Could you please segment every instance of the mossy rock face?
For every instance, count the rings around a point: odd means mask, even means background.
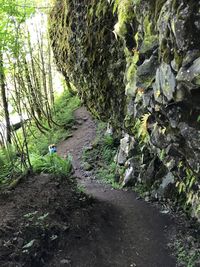
[[[85,104],[94,115],[104,120],[110,120],[115,126],[120,125],[123,121],[124,115],[125,97],[124,93],[125,87],[123,84],[123,78],[125,66],[125,60],[122,42],[117,42],[113,30],[116,19],[112,13],[112,9],[108,2],[104,0],[79,1],[66,0],[62,1],[57,1],[55,6],[50,16],[50,34],[53,49],[58,68],[64,74],[65,78],[74,84],[79,91],[81,98]]]
[[[95,116],[112,123],[115,128],[120,128],[137,139],[137,152],[141,165],[141,172],[140,179],[152,170],[152,177],[157,177],[156,182],[152,181],[151,188],[158,188],[162,183],[162,179],[167,173],[162,176],[157,172],[161,165],[166,172],[174,173],[175,183],[178,176],[187,183],[185,179],[189,169],[193,171],[196,178],[193,188],[197,188],[200,183],[199,173],[200,167],[200,146],[199,142],[200,130],[200,15],[200,2],[193,0],[70,0],[56,1],[55,7],[50,16],[50,36],[55,57],[59,69],[64,75],[67,81],[72,82],[77,88],[83,101]],[[194,189],[188,189],[186,185],[181,185],[187,189],[183,192],[186,196]],[[153,159],[156,159],[155,164],[151,164]],[[196,196],[195,190],[191,193]]]

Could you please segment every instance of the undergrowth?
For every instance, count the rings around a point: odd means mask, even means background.
[[[191,251],[190,255],[189,253],[188,255],[188,251],[186,250],[185,249],[181,244],[182,243],[177,242],[176,244],[177,248],[177,252],[178,260],[180,263],[186,264],[187,267],[195,267],[196,263],[195,265],[196,260],[198,260],[200,256],[200,254],[199,253],[195,251]]]
[[[71,172],[72,168],[71,157],[69,156],[65,159],[60,158],[57,154],[54,154],[50,155],[48,154],[44,156],[34,155],[32,155],[31,160],[33,167],[33,171],[36,173],[42,173],[40,172],[48,173],[52,173],[59,176],[60,177],[65,177]]]
[[[115,181],[116,175],[117,165],[114,161],[114,157],[115,157],[117,151],[117,147],[118,143],[116,141],[112,136],[107,134],[105,136],[106,124],[101,122],[98,124],[97,135],[92,145],[92,149],[87,150],[87,148],[84,150],[82,155],[83,165],[84,167],[84,163],[91,165],[91,167],[94,171],[96,177],[105,183],[111,184],[113,188],[120,188],[119,184]]]
[[[77,96],[71,96],[67,89],[63,94],[56,99],[53,114],[53,119],[57,124],[52,124],[49,128],[48,121],[44,122],[44,126],[49,130],[44,133],[45,134],[41,134],[41,133],[35,125],[32,125],[29,130],[28,139],[29,150],[31,154],[33,153],[41,155],[45,155],[48,151],[48,145],[52,143],[57,143],[67,138],[70,134],[70,129],[74,122],[74,117],[73,113],[76,108],[80,105],[80,101]]]
[[[73,114],[74,110],[78,108],[80,104],[80,101],[77,96],[72,96],[66,89],[61,95],[55,99],[55,105],[52,109],[52,119],[55,123],[51,122],[50,126],[47,121],[41,121],[41,124],[47,129],[43,132],[39,131],[34,122],[30,122],[26,124],[27,140],[30,160],[32,167],[32,172],[34,173],[43,172],[56,174],[54,175],[66,176],[70,173],[71,169],[71,158],[68,156],[66,160],[62,159],[56,155],[48,156],[48,146],[53,143],[57,144],[59,142],[69,137],[70,135],[70,130],[74,123],[75,118]],[[27,159],[27,155],[19,153],[17,148],[13,145],[9,145],[8,147],[0,149],[0,185],[5,184],[10,184],[14,180],[21,176],[23,176],[27,173],[28,169]],[[18,129],[17,133],[18,139],[22,145],[24,143],[22,129]]]
[[[7,149],[3,148],[0,151],[0,185],[3,184],[7,183],[6,182],[11,180],[11,179],[16,177],[22,174],[23,172],[23,168],[19,165],[21,165],[19,159],[16,155],[16,153],[15,149],[11,146],[10,145]]]

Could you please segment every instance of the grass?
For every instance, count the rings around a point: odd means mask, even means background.
[[[105,135],[104,133],[106,129],[106,124],[101,122],[98,125],[97,131],[97,135],[92,145],[93,148],[90,150],[83,150],[82,158],[83,164],[87,163],[92,166],[92,169],[95,170],[95,174],[97,178],[107,184],[111,184],[113,188],[120,188],[120,185],[115,181],[117,168],[118,168],[116,163],[114,162],[114,158],[116,154],[117,150],[117,145],[115,139],[110,135]]]
[[[30,153],[32,153],[40,155],[44,155],[48,152],[48,148],[49,144],[53,143],[57,143],[67,138],[70,134],[70,129],[74,122],[74,116],[73,114],[74,110],[78,108],[80,104],[80,101],[77,96],[71,96],[68,91],[64,91],[64,93],[56,99],[55,104],[53,115],[53,119],[58,125],[52,124],[51,129],[45,121],[44,126],[49,129],[43,134],[39,131],[35,125],[31,126],[29,130],[28,139],[28,144]]]
[[[69,92],[66,89],[63,94],[56,99],[54,109],[53,115],[53,119],[56,123],[56,125],[52,125],[51,129],[45,122],[45,127],[49,128],[48,132],[43,134],[34,126],[29,130],[28,144],[30,153],[31,163],[33,167],[33,171],[36,172],[52,173],[56,175],[65,176],[71,172],[72,167],[70,155],[65,160],[61,158],[57,155],[51,155],[47,154],[49,144],[53,143],[57,143],[67,138],[70,134],[70,128],[74,123],[75,118],[73,114],[74,110],[78,108],[80,104],[80,101],[77,96],[71,96]]]

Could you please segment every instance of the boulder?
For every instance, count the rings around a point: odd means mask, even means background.
[[[120,141],[120,146],[119,151],[116,157],[116,160],[119,165],[124,165],[132,149],[134,148],[135,140],[133,137],[128,134],[125,134],[124,139],[123,137]]]
[[[171,189],[175,182],[175,178],[173,174],[170,172],[163,178],[162,182],[159,187],[157,191],[156,192],[158,196],[158,198],[168,198],[170,197],[169,193],[170,194]]]

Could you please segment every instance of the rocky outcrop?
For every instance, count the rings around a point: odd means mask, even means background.
[[[180,193],[179,199],[191,207],[193,215],[200,218],[200,198],[199,194],[200,184],[199,172],[200,168],[200,32],[200,2],[193,0],[104,0],[98,1],[68,0],[58,1],[51,14],[51,22],[50,33],[53,48],[58,67],[69,81],[77,87],[83,100],[91,111],[97,116],[112,123],[115,129],[119,129],[124,134],[119,155],[123,163],[132,158],[127,165],[126,179],[132,178],[135,182],[146,183],[154,196],[169,198],[172,192]],[[123,140],[135,140],[134,144],[127,141],[127,150]],[[138,175],[138,165],[141,169]]]

